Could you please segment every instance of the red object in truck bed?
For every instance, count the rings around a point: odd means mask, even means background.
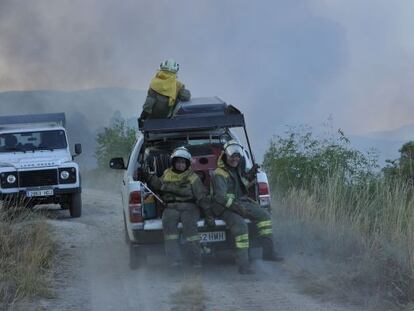
[[[210,155],[194,156],[192,159],[191,167],[200,177],[204,185],[209,189],[210,185],[210,178],[211,172],[215,170],[217,166],[217,156],[213,154],[208,154]]]

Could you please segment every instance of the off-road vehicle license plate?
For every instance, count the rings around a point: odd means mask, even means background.
[[[226,235],[225,231],[217,231],[215,232],[206,232],[200,233],[200,241],[201,243],[206,242],[218,242],[225,241],[226,239]]]
[[[45,190],[35,190],[27,191],[26,194],[27,197],[31,197],[46,196],[52,196],[54,194],[53,189],[49,189]]]

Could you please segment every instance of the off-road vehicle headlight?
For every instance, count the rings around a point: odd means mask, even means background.
[[[66,167],[62,168],[59,168],[59,183],[62,184],[67,184],[76,183],[77,179],[77,175],[76,168],[72,167]]]
[[[69,178],[70,174],[68,171],[64,170],[60,172],[60,178],[64,180],[67,180]]]
[[[6,179],[9,184],[14,184],[16,181],[16,176],[11,174],[9,175],[8,175]]]

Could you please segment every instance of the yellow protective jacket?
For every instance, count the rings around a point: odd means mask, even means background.
[[[213,208],[215,214],[221,214],[222,211],[226,209],[231,209],[232,205],[237,203],[242,197],[246,198],[248,194],[249,182],[243,175],[240,165],[236,168],[232,168],[226,165],[223,160],[223,154],[221,154],[219,158],[216,170],[213,172],[211,184],[212,188],[212,196],[213,200],[216,204],[215,208]]]
[[[169,72],[160,70],[152,80],[148,91],[146,100],[143,107],[143,111],[141,115],[141,119],[156,118],[166,118],[171,117],[173,111],[176,105],[179,101],[188,101],[191,99],[191,95],[190,91],[186,89],[184,85],[176,79],[176,74]]]
[[[160,191],[162,199],[167,203],[190,202],[197,204],[204,210],[209,209],[209,199],[207,196],[207,191],[198,175],[190,168],[181,173],[177,173],[172,170],[172,168],[167,168],[160,179],[156,176],[152,176],[149,181],[149,185],[156,191]]]

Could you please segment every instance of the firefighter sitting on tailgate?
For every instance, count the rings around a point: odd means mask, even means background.
[[[214,172],[212,179],[213,199],[214,203],[213,208],[213,213],[223,219],[226,223],[235,239],[236,253],[236,261],[239,267],[239,273],[244,274],[250,274],[254,273],[250,265],[248,255],[249,242],[248,227],[244,218],[250,219],[257,227],[260,238],[263,248],[263,260],[276,261],[284,260],[274,252],[272,234],[272,224],[270,214],[255,201],[248,197],[249,179],[253,180],[257,172],[257,168],[255,165],[248,174],[243,174],[241,166],[241,162],[243,155],[242,145],[233,140],[229,140],[224,146],[224,150],[219,158],[217,168]]]
[[[179,69],[179,64],[172,59],[169,59],[160,64],[160,69],[152,80],[151,82],[139,121],[140,127],[142,126],[142,121],[152,118],[170,118],[176,105],[180,101],[189,101],[191,97],[191,93],[182,83],[177,80],[177,73]]]
[[[171,159],[172,166],[165,170],[161,178],[147,173],[141,173],[144,178],[153,189],[160,192],[162,198],[167,205],[163,212],[162,221],[164,236],[165,249],[167,258],[171,259],[171,266],[176,267],[181,266],[182,262],[179,246],[179,233],[177,227],[178,223],[181,221],[183,227],[182,231],[191,255],[193,267],[197,268],[201,268],[201,258],[200,239],[197,226],[197,222],[200,218],[200,211],[199,207],[203,209],[207,226],[211,227],[215,227],[215,221],[210,210],[210,201],[207,196],[207,192],[198,175],[190,168],[191,160],[191,155],[185,147],[179,147],[172,152]]]

